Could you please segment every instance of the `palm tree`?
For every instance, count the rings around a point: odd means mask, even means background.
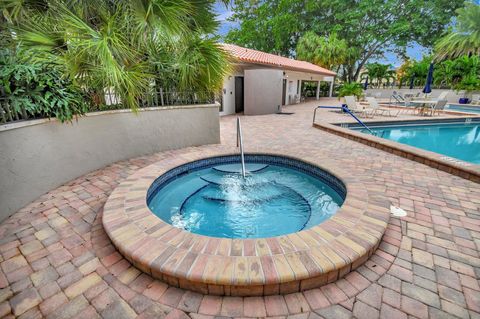
[[[215,42],[216,38],[210,36],[218,26],[213,11],[213,0],[199,1],[176,0],[172,1],[138,0],[78,0],[74,1],[60,0],[43,0],[44,6],[30,5],[41,1],[4,0],[3,15],[9,22],[8,27],[20,46],[27,49],[31,59],[47,61],[57,66],[80,87],[90,94],[92,101],[101,104],[106,89],[114,91],[124,104],[135,109],[146,94],[159,87],[170,90],[206,91],[215,92],[221,85],[223,78],[228,73],[229,55]]]
[[[314,32],[311,31],[304,34],[299,40],[296,49],[297,58],[303,60],[313,63],[326,68],[331,69],[344,63],[348,57],[348,49],[346,41],[338,38],[336,34],[331,34],[327,37],[323,37],[318,35]]]
[[[372,80],[372,84],[373,84],[373,80],[376,80],[376,83],[378,87],[380,87],[384,79],[387,80],[387,84],[389,83],[390,79],[394,77],[394,72],[396,72],[388,69],[392,68],[390,64],[383,64],[375,62],[373,63],[369,63],[365,65],[365,67],[366,71],[362,73],[361,78],[362,79],[366,77],[368,74],[368,77]]]
[[[436,55],[437,59],[455,58],[464,55],[480,55],[480,5],[468,2],[464,8],[457,9],[457,21],[456,30],[455,30],[439,40],[435,47]]]

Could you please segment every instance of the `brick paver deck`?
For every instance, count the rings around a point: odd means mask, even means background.
[[[363,266],[332,284],[300,293],[259,297],[223,297],[203,295],[173,287],[156,280],[132,266],[112,245],[102,227],[102,209],[107,197],[120,182],[139,169],[159,160],[230,147],[235,143],[234,117],[222,118],[222,144],[164,152],[114,164],[81,177],[48,193],[15,214],[0,225],[0,316],[17,316],[21,318],[162,318],[191,318],[206,319],[216,316],[237,317],[270,317],[321,318],[480,318],[480,209],[480,185],[404,158],[316,129],[310,125],[314,102],[288,108],[294,115],[271,115],[242,118],[246,151],[267,149],[294,152],[297,156],[330,158],[338,167],[364,179],[366,187],[385,194],[392,203],[405,209],[409,216],[400,219],[392,217],[378,250]],[[319,119],[330,121],[342,115],[324,111]]]
[[[269,148],[262,148],[262,154],[284,156],[319,166],[337,176],[347,190],[345,200],[339,210],[327,220],[309,229],[271,238],[228,239],[202,236],[171,226],[153,214],[148,207],[146,200],[150,187],[158,177],[177,167],[210,157],[232,155],[239,161],[238,150],[225,147],[222,149],[204,149],[200,152],[190,152],[186,155],[165,159],[139,170],[118,186],[108,199],[103,210],[103,227],[114,245],[126,259],[139,269],[173,286],[207,294],[233,296],[256,296],[293,293],[319,287],[336,281],[364,263],[376,250],[388,225],[390,214],[389,201],[383,193],[365,183],[365,177],[352,175],[348,170],[340,169],[334,160],[322,155],[298,158],[298,154],[283,148],[278,154]]]

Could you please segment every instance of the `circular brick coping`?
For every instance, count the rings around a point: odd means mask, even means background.
[[[114,190],[104,206],[103,223],[105,230],[116,247],[130,262],[143,271],[171,285],[207,294],[230,295],[266,295],[294,292],[321,286],[335,281],[364,263],[378,246],[388,223],[390,213],[388,200],[378,192],[371,193],[359,179],[340,169],[332,159],[298,158],[286,152],[282,153],[271,152],[260,154],[288,157],[317,166],[341,179],[348,191],[343,205],[331,218],[307,230],[277,237],[254,239],[233,239],[209,237],[195,234],[174,227],[154,215],[148,207],[146,198],[149,187],[159,176],[176,167],[193,161],[215,156],[232,155],[231,150],[217,150],[205,152],[193,151],[180,157],[168,158],[144,168],[129,177]]]

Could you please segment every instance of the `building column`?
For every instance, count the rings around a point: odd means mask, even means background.
[[[329,96],[330,97],[332,97],[333,93],[334,77],[330,83]]]
[[[299,80],[299,88],[297,88],[298,94],[301,101],[302,91],[302,80]]]
[[[320,88],[320,81],[318,81],[317,84],[316,96],[316,100],[319,100]]]
[[[285,92],[285,105],[289,105],[289,82],[288,78],[285,78],[286,82],[285,89],[286,87]]]

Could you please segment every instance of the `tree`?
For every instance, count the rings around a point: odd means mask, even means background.
[[[414,81],[414,85],[416,86],[420,86],[425,84],[426,79],[428,72],[430,64],[432,61],[432,57],[430,56],[425,56],[419,61],[411,61],[411,63],[409,67],[405,70],[405,78],[409,81],[413,79]]]
[[[328,69],[331,69],[339,66],[346,62],[348,57],[348,49],[346,41],[339,39],[335,33],[333,33],[328,37],[323,37],[319,36],[315,33],[310,31],[304,34],[299,40],[296,48],[297,58],[319,65]]]
[[[465,7],[461,8],[457,10],[457,16],[456,20],[457,22],[455,30],[446,35],[437,42],[435,46],[435,51],[438,59],[455,58],[464,55],[480,55],[480,5],[473,3],[466,3]]]
[[[480,57],[476,56],[469,56],[465,55],[454,59],[450,59],[435,63],[433,78],[435,85],[456,88],[460,82],[467,83],[472,83],[474,78],[480,78]],[[432,56],[424,56],[420,61],[410,60],[402,65],[397,71],[397,75],[402,74],[401,81],[408,83],[413,77],[415,80],[415,85],[424,85],[426,79],[430,64],[433,60]]]
[[[367,75],[370,79],[372,84],[374,83],[373,80],[376,80],[376,84],[380,89],[382,82],[383,84],[383,80],[386,80],[388,84],[393,76],[393,70],[390,70],[391,66],[390,64],[383,64],[376,62],[372,63],[369,63],[365,65],[366,72],[362,73],[362,79],[364,79]]]
[[[429,1],[417,0],[333,0],[329,1],[307,0],[302,1],[288,0],[267,0],[263,1],[235,0],[231,20],[240,24],[239,28],[230,31],[225,40],[240,45],[286,56],[295,56],[297,43],[304,34],[310,31],[321,37],[328,37],[333,34],[346,41],[350,53],[347,61],[342,64],[341,71],[344,80],[351,81],[357,80],[361,70],[369,59],[381,57],[389,50],[405,56],[406,47],[413,42],[429,47],[440,37],[455,10],[463,4],[463,0],[433,0]]]
[[[400,89],[406,80],[407,82],[408,80],[407,70],[411,67],[412,63],[412,62],[407,56],[404,60],[404,61],[401,66],[396,69],[396,79],[399,86]]]
[[[218,26],[213,11],[213,0],[188,1],[122,0],[117,1],[103,0],[33,0],[27,1],[3,0],[0,6],[4,19],[2,29],[26,52],[25,59],[52,64],[76,85],[84,90],[95,104],[102,104],[106,89],[113,90],[120,98],[124,105],[134,108],[138,107],[141,99],[158,88],[181,91],[208,92],[216,91],[221,85],[223,78],[228,71],[229,55],[216,43],[216,38],[211,36]]]

